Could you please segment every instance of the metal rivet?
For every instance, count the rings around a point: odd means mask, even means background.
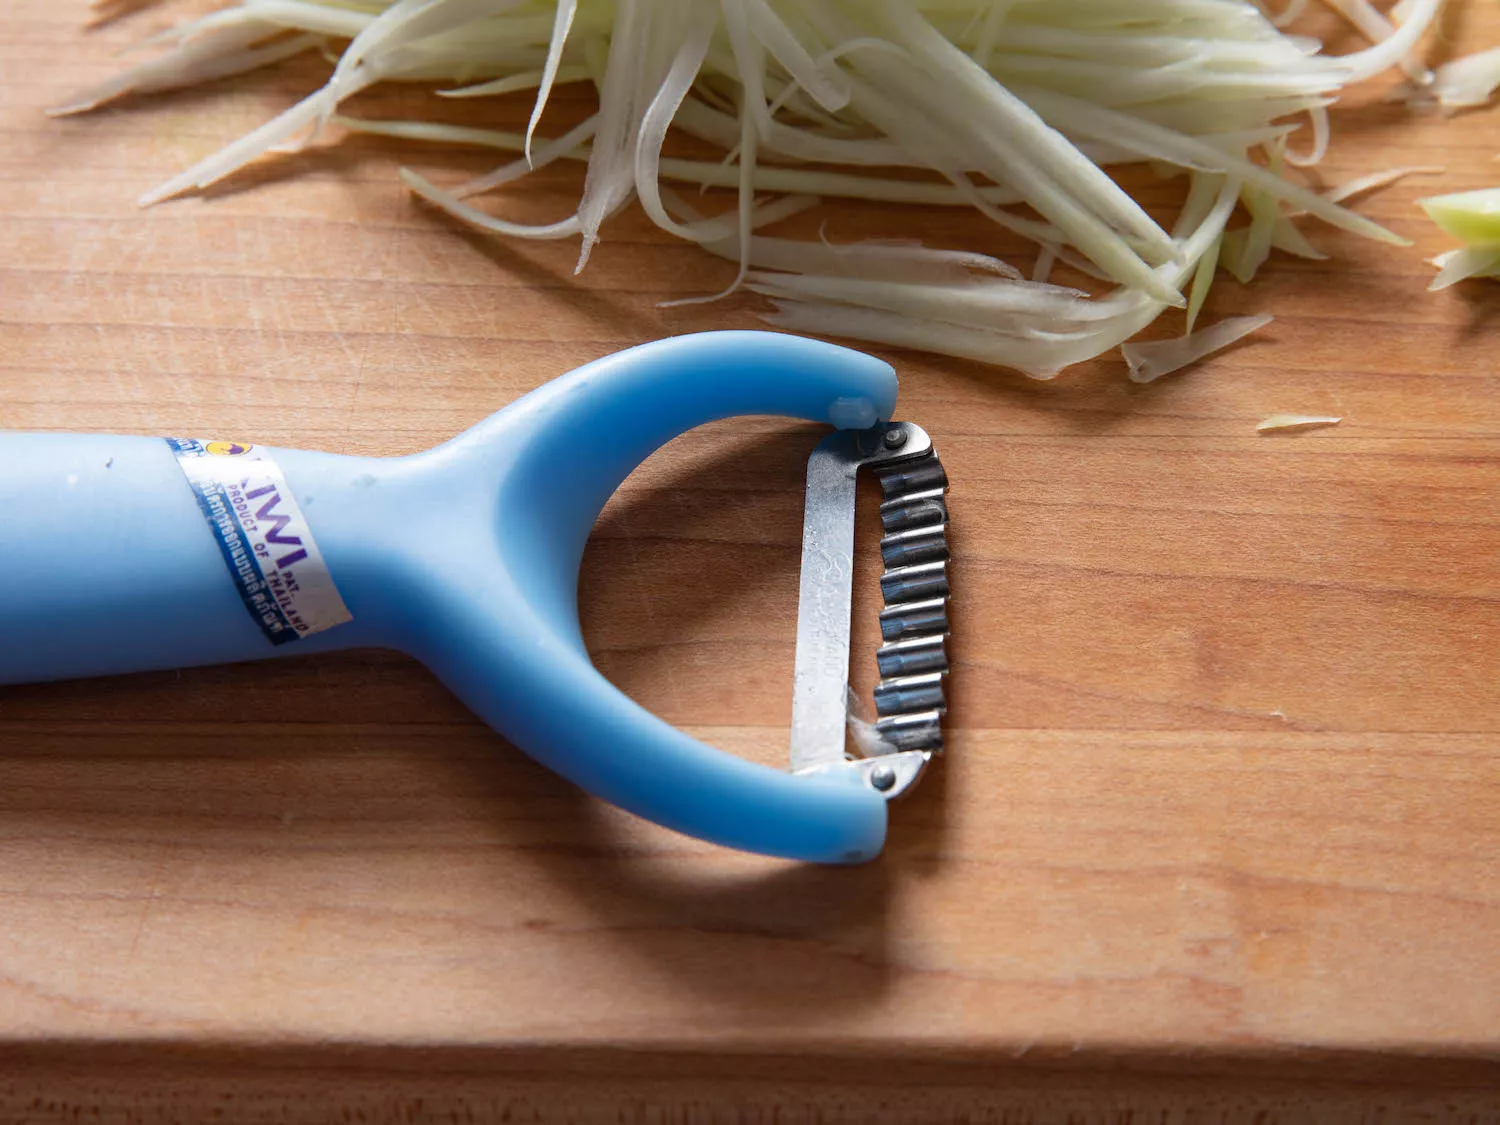
[[[883,438],[884,444],[888,449],[899,449],[907,442],[908,435],[904,427],[896,427],[886,431]]]
[[[873,787],[883,792],[892,788],[896,782],[896,773],[889,765],[881,764],[872,768],[869,774],[869,780]]]

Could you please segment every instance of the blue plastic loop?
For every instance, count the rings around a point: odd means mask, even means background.
[[[274,647],[246,612],[181,468],[162,440],[98,435],[0,434],[0,563],[10,578],[0,586],[0,684],[215,663],[368,645],[398,648],[423,661],[474,711],[523,750],[595,795],[672,829],[743,850],[808,861],[859,862],[879,854],[886,826],[885,800],[856,776],[802,777],[752,764],[690,738],[630,700],[593,668],[580,633],[576,600],[579,565],[590,530],[609,496],[639,463],[669,439],[704,422],[739,415],[782,415],[860,429],[891,417],[898,385],[890,365],[861,353],[796,336],[725,331],[667,339],[610,356],[545,385],[446,444],[417,456],[377,459],[273,449],[354,620],[293,644]]]

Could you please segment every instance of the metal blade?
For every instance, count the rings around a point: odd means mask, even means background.
[[[797,774],[834,768],[860,768],[874,787],[893,797],[913,784],[933,751],[941,749],[940,717],[944,706],[940,679],[924,684],[920,692],[886,674],[892,654],[922,652],[923,672],[946,672],[947,593],[945,476],[926,432],[911,423],[890,423],[862,431],[838,431],[820,442],[809,459],[800,586],[791,743],[791,768]],[[888,567],[881,584],[887,607],[882,616],[882,633],[891,642],[882,648],[881,718],[875,726],[895,751],[867,759],[851,759],[846,751],[847,711],[857,475],[866,465],[878,472],[886,497],[881,513],[887,532],[881,548]],[[908,703],[922,710],[908,715]]]

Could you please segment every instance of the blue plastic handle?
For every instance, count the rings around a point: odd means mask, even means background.
[[[409,457],[376,459],[272,449],[353,620],[288,645],[274,646],[246,610],[173,449],[159,438],[0,433],[0,685],[160,669],[363,646],[394,647],[423,661],[474,711],[524,751],[598,797],[680,832],[748,851],[814,862],[863,862],[880,853],[886,827],[886,801],[853,771],[799,777],[740,760],[687,736],[625,697],[593,668],[582,639],[576,601],[579,566],[589,532],[611,493],[642,460],[672,437],[708,421],[737,415],[783,415],[860,429],[891,418],[898,386],[889,364],[842,347],[775,333],[725,332],[671,338],[613,355],[554,380],[441,447]]]

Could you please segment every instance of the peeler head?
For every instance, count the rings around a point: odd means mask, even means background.
[[[909,423],[888,423],[898,391],[894,370],[877,358],[817,341],[774,333],[724,332],[660,340],[598,361],[550,383],[420,460],[444,489],[469,488],[476,508],[500,514],[453,550],[457,530],[446,525],[408,579],[423,589],[409,650],[429,665],[468,705],[518,746],[596,796],[669,828],[743,850],[814,862],[853,863],[874,859],[883,848],[889,799],[908,791],[941,744],[947,623],[945,479],[925,431]],[[577,613],[578,568],[589,531],[609,496],[644,457],[681,432],[716,418],[769,413],[837,426],[809,460],[791,771],[774,769],[715,750],[652,714],[607,682],[590,661]],[[873,752],[850,754],[846,742],[855,480],[862,466],[877,474],[884,490],[882,683],[876,695]]]
[[[864,863],[881,853],[888,805],[882,792],[848,769],[803,777],[725,754],[676,729],[623,694],[593,668],[576,612],[578,567],[589,532],[609,495],[646,456],[677,434],[713,419],[743,415],[782,415],[867,431],[891,414],[898,393],[895,372],[876,357],[806,338],[765,332],[719,332],[663,340],[605,358],[549,383],[447,445],[422,456],[422,468],[446,489],[471,488],[477,506],[500,514],[487,528],[476,527],[455,552],[450,526],[406,578],[422,588],[419,633],[403,645],[430,666],[470,707],[518,746],[594,795],[671,829],[746,851],[821,863]]]
[[[814,450],[808,465],[790,756],[793,773],[809,776],[850,775],[889,800],[901,796],[916,784],[934,754],[941,752],[946,699],[949,580],[947,476],[925,430],[907,421],[830,434]],[[849,726],[858,723],[848,685],[857,477],[863,467],[874,472],[882,487],[882,638],[877,657],[881,678],[874,692],[876,722],[861,725],[865,736],[850,747]]]

